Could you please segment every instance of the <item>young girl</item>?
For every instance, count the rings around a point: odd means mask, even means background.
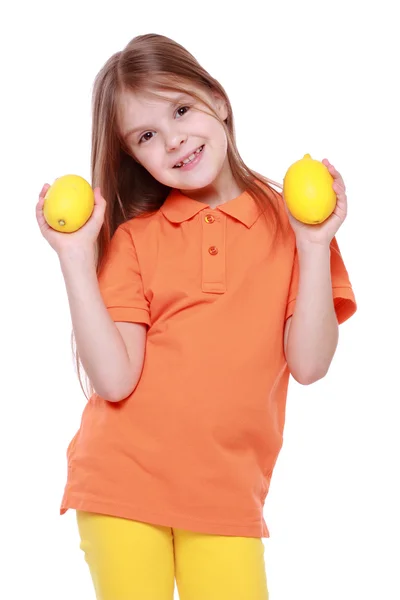
[[[249,169],[240,158],[235,142],[232,108],[223,87],[182,47],[164,36],[146,35],[137,37],[107,61],[96,78],[93,96],[92,173],[96,204],[90,220],[77,232],[66,235],[50,229],[43,218],[44,185],[37,206],[37,219],[43,235],[58,255],[67,290],[78,356],[91,385],[91,394],[83,412],[81,425],[68,449],[68,477],[60,513],[76,509],[81,542],[99,600],[172,600],[175,579],[181,600],[264,600],[268,598],[262,539],[270,536],[262,514],[272,474],[282,444],[289,373],[301,384],[311,384],[326,375],[337,345],[339,325],[357,310],[352,288],[334,236],[347,215],[344,180],[328,160],[323,160],[333,177],[337,201],[335,212],[320,226],[307,226],[293,219],[274,183]]]

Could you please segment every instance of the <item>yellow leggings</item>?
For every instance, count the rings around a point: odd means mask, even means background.
[[[92,513],[77,511],[77,519],[82,549],[90,569],[97,600],[173,600],[175,580],[180,600],[268,600],[268,595],[264,559],[264,546],[261,538],[237,537],[202,534]]]

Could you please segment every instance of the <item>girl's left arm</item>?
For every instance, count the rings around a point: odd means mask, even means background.
[[[333,188],[337,196],[337,204],[331,216],[320,225],[306,225],[298,221],[288,212],[289,221],[295,233],[299,267],[299,281],[295,307],[293,314],[286,322],[284,337],[284,350],[289,369],[293,377],[300,383],[305,385],[313,383],[326,375],[337,347],[338,339],[338,323],[335,311],[332,289],[330,251],[330,245],[334,236],[347,216],[347,200],[345,187],[342,177],[328,160],[323,160],[333,178]]]
[[[292,376],[301,384],[308,385],[324,377],[328,371],[338,343],[338,324],[334,307],[330,268],[330,245],[318,245],[314,247],[298,247],[299,271],[299,284],[294,313],[286,322],[284,341],[286,359]]]

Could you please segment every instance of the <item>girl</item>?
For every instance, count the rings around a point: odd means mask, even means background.
[[[262,513],[272,474],[282,444],[289,373],[301,384],[311,384],[326,375],[337,345],[339,325],[357,310],[352,288],[334,236],[347,215],[344,180],[327,159],[323,161],[333,176],[337,202],[334,214],[320,226],[306,226],[293,219],[274,183],[249,169],[240,158],[235,142],[232,108],[224,90],[182,46],[158,34],[137,37],[107,61],[96,78],[93,95],[92,172],[96,205],[90,220],[77,232],[66,235],[50,229],[43,218],[44,185],[37,206],[37,220],[43,235],[58,255],[68,296],[77,350],[78,376],[80,362],[90,382],[90,394],[79,429],[68,448],[68,476],[60,514],[75,508],[81,541],[99,600],[172,600],[175,579],[181,600],[264,600],[268,598],[262,539],[270,536]]]

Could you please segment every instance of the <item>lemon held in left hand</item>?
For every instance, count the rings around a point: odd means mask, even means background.
[[[283,194],[289,211],[295,219],[306,224],[318,224],[323,222],[331,215],[335,208],[337,199],[335,192],[332,187],[333,179],[327,168],[322,162],[312,159],[310,155],[306,154],[303,158],[292,164],[287,171],[283,183]]]
[[[76,231],[82,227],[89,219],[94,209],[94,193],[89,183],[83,178],[77,175],[64,175],[56,180],[48,190],[45,197],[43,209],[43,214],[46,221],[50,227],[60,232],[71,233]]]

